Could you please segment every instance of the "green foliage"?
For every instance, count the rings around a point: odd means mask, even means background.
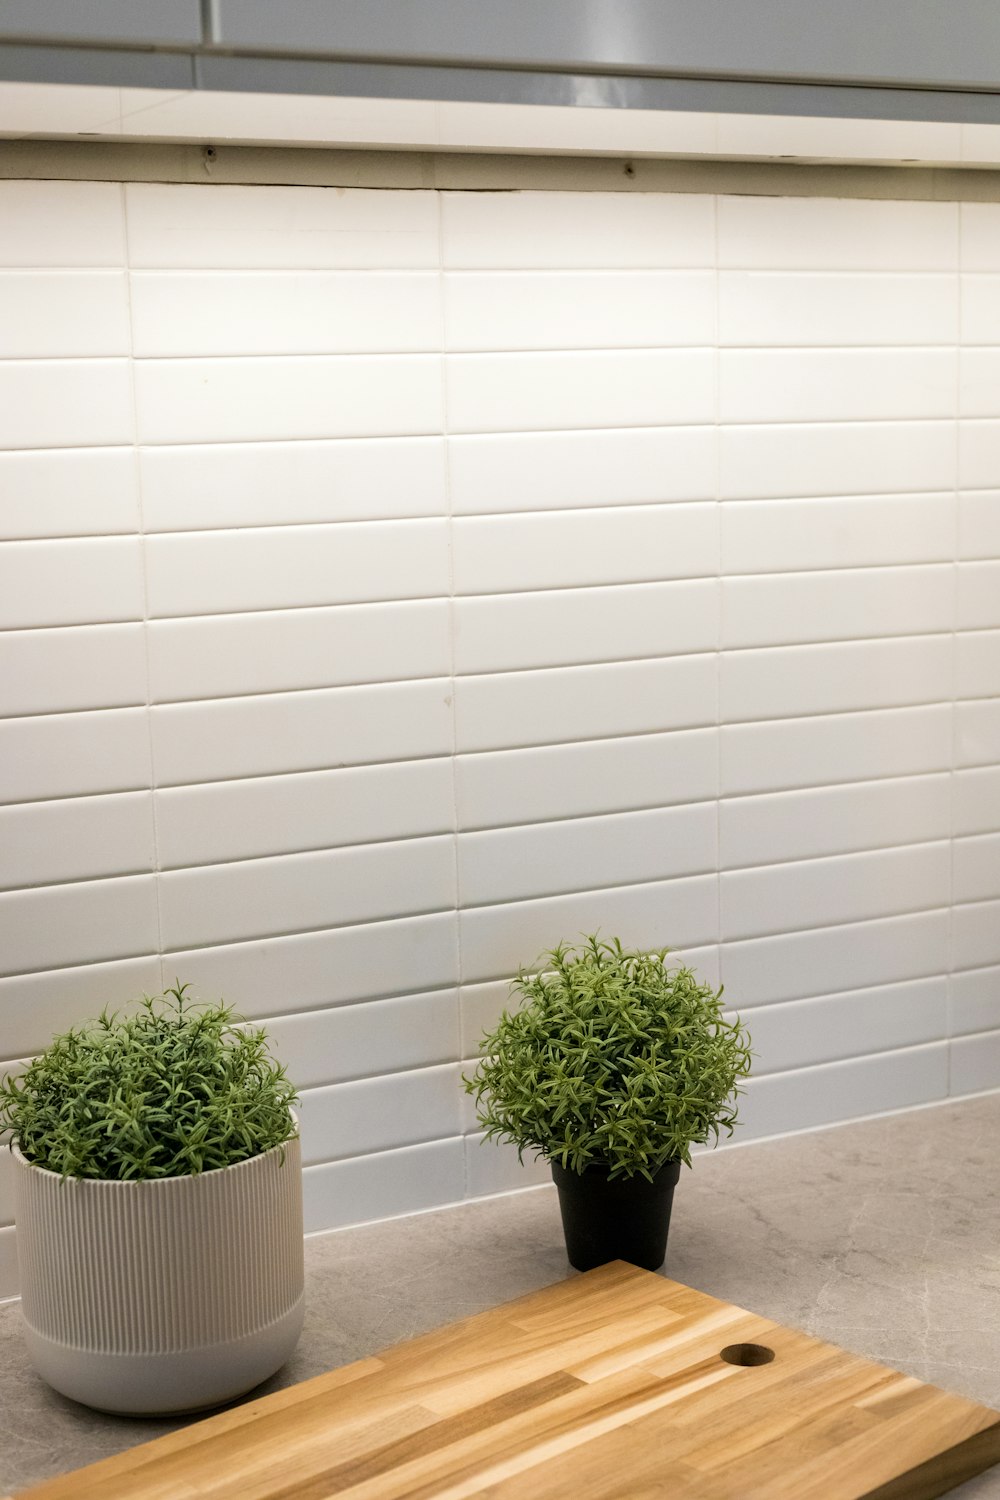
[[[221,1004],[197,1008],[186,997],[187,986],[176,985],[159,998],[144,997],[134,1015],[102,1014],[98,1020],[56,1037],[20,1076],[0,1081],[0,1135],[9,1133],[30,1162],[66,1177],[135,1180],[191,1175],[241,1162],[281,1144],[296,1132],[289,1108],[298,1099],[283,1070],[269,1055],[264,1031],[237,1028],[232,1009]]]
[[[700,982],[689,968],[666,968],[667,950],[627,952],[616,938],[608,944],[591,935],[578,950],[561,944],[538,959],[538,972],[519,971],[511,990],[523,999],[519,1009],[503,1013],[495,1029],[480,1041],[480,1059],[473,1076],[462,1081],[475,1098],[487,1138],[513,1141],[521,1157],[526,1149],[580,1172],[592,1164],[610,1167],[610,1178],[640,1174],[648,1179],[666,1160],[679,1159],[690,1165],[690,1146],[732,1131],[736,1118],[737,1080],[750,1070],[749,1038],[739,1021],[728,1022],[722,1017],[721,995]]]

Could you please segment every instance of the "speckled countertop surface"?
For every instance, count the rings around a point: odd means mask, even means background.
[[[678,1186],[665,1271],[674,1278],[1000,1409],[1000,1094],[703,1156]],[[568,1275],[554,1190],[547,1188],[310,1239],[306,1251],[308,1310],[305,1332],[293,1361],[256,1395],[372,1353],[389,1344],[544,1286]],[[33,1374],[20,1341],[18,1304],[0,1305],[0,1493],[10,1493],[158,1435],[175,1423],[102,1417],[56,1395]],[[952,1492],[957,1500],[1000,1500],[1000,1467]]]

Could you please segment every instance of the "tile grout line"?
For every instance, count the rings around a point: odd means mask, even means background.
[[[956,802],[958,694],[959,561],[961,550],[961,484],[962,380],[965,343],[965,300],[963,210],[960,202],[956,207],[956,239],[958,302],[958,326],[956,332],[955,434],[953,455],[955,486],[952,537],[953,556],[952,571],[952,607],[949,812],[951,836],[949,851],[949,908],[947,956],[948,970],[946,994],[946,1032],[948,1039],[946,1055],[946,1095],[951,1098],[954,1082],[953,1076],[954,1002],[954,975],[956,971]]]
[[[439,381],[444,469],[448,587],[448,678],[450,689],[449,714],[451,745],[450,752],[452,835],[452,877],[454,885],[454,946],[456,982],[456,1043],[459,1068],[464,1057],[465,1023],[462,1002],[463,968],[461,905],[461,863],[459,853],[458,742],[455,531],[447,359],[448,331],[445,288],[446,283],[444,241],[444,201],[442,192],[434,190],[437,261],[436,276],[438,307]],[[461,1165],[462,1200],[469,1197],[469,1162],[463,1134]],[[456,1108],[459,1131],[462,1125],[462,1096],[456,1079]]]
[[[714,386],[714,429],[716,556],[717,575],[716,602],[715,696],[716,700],[715,749],[715,831],[717,976],[720,987],[724,987],[722,850],[722,655],[725,632],[725,588],[723,578],[723,525],[721,443],[721,369],[720,346],[721,320],[720,293],[720,209],[719,194],[714,194],[712,201],[713,269],[713,312],[715,343]]]
[[[130,248],[127,186],[123,182],[119,185],[122,226],[125,283],[129,337],[129,351],[127,362],[133,434],[132,452],[133,472],[135,485],[143,607],[142,632],[146,698],[144,708],[149,769],[149,794],[152,848],[153,903],[156,927],[156,951],[154,956],[159,970],[161,990],[165,984],[163,954],[163,925],[161,899],[158,816],[152,716],[152,672],[150,642],[150,613],[148,567],[139,447],[138,402],[132,353],[134,346],[133,308],[130,269]]]

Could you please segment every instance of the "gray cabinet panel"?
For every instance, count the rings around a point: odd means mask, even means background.
[[[216,42],[231,48],[310,53],[388,61],[439,62],[576,71],[669,73],[729,77],[954,87],[989,87],[1000,81],[1000,6],[993,0],[840,0],[835,4],[790,0],[293,0],[214,0]]]
[[[199,0],[0,0],[0,38],[139,44],[198,44],[202,38]]]

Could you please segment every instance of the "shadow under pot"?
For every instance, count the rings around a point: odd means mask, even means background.
[[[233,1400],[269,1377],[292,1353],[304,1322],[303,1231],[300,1142],[296,1136],[255,1157],[200,1174],[139,1181],[63,1178],[30,1162],[14,1144],[17,1239],[24,1334],[35,1370],[57,1391],[83,1404],[108,1412],[148,1415],[201,1410]]]
[[[609,1179],[610,1168],[592,1164],[581,1173],[567,1169],[555,1161],[550,1163],[558,1195],[568,1257],[571,1265],[583,1272],[619,1259],[652,1272],[664,1264],[674,1190],[680,1175],[680,1161],[666,1161],[653,1175],[652,1181],[638,1174]]]

